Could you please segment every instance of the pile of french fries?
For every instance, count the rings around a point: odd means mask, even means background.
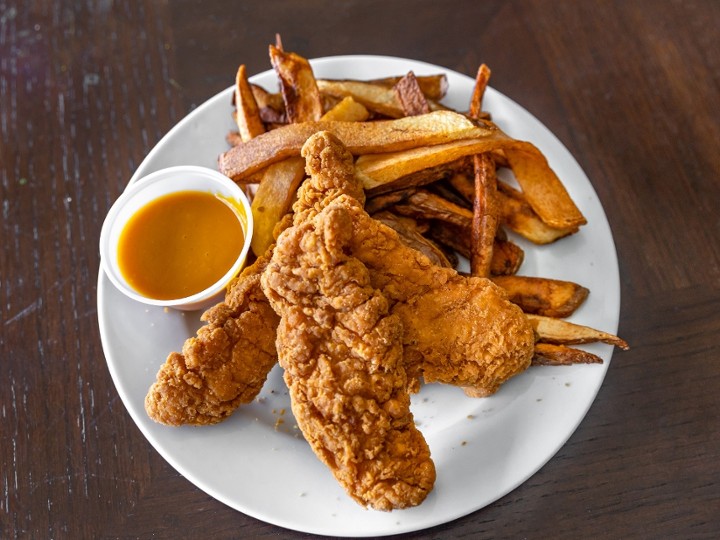
[[[506,235],[507,229],[535,244],[548,244],[575,233],[587,222],[540,151],[532,143],[511,139],[492,122],[491,115],[481,108],[491,71],[484,64],[479,68],[467,112],[452,111],[440,103],[448,90],[446,75],[415,76],[413,71],[401,76],[368,81],[316,79],[308,59],[284,49],[279,37],[269,48],[271,62],[278,77],[279,93],[249,83],[244,64],[237,71],[234,96],[236,129],[226,136],[232,148],[219,156],[219,170],[238,183],[252,187],[252,209],[255,230],[251,250],[259,257],[274,243],[274,228],[290,210],[306,171],[299,151],[307,138],[319,130],[331,130],[356,157],[356,175],[363,183],[367,197],[366,209],[370,215],[396,230],[407,244],[421,251],[438,265],[457,267],[460,255],[470,261],[470,275],[488,278],[507,291],[509,298],[531,317],[538,336],[535,363],[553,364],[601,362],[599,357],[567,345],[601,341],[627,349],[627,344],[616,336],[565,321],[586,299],[589,290],[574,282],[518,275],[525,255],[523,249]],[[517,182],[514,186],[497,178],[499,168],[509,169]]]

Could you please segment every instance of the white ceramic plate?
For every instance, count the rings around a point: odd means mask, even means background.
[[[417,508],[386,513],[362,509],[346,495],[297,431],[279,366],[274,369],[257,401],[238,410],[230,419],[216,426],[171,428],[153,423],[143,411],[144,397],[167,353],[178,349],[199,326],[199,313],[168,312],[132,301],[118,292],[101,272],[98,285],[98,314],[102,341],[109,369],[120,395],[134,421],[157,451],[193,484],[220,501],[248,515],[282,527],[317,534],[343,536],[388,535],[424,529],[467,515],[502,497],[530,477],[559,450],[581,422],[602,384],[613,348],[597,343],[587,348],[605,359],[605,364],[562,367],[534,367],[507,383],[494,397],[469,399],[457,388],[430,384],[413,397],[413,413],[429,444],[437,469],[437,483],[426,501]],[[560,141],[534,117],[511,100],[488,87],[483,105],[500,127],[515,138],[531,141],[542,150],[589,222],[578,234],[546,247],[528,245],[521,273],[577,281],[592,290],[588,299],[571,320],[615,333],[619,315],[619,274],[614,243],[603,209],[586,175]],[[130,182],[162,167],[185,164],[215,167],[218,154],[226,149],[225,134],[233,127],[230,88],[198,107],[165,136],[142,163]],[[416,75],[446,72],[450,84],[445,103],[460,110],[466,110],[474,80],[441,67],[406,59],[371,56],[343,56],[318,59],[312,62],[317,77],[369,79],[414,71]],[[274,72],[264,72],[251,80],[272,90],[277,89]]]

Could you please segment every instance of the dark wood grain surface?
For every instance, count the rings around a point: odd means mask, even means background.
[[[309,57],[366,53],[416,58],[472,75],[482,61],[493,68],[491,85],[528,109],[557,135],[586,171],[605,208],[617,246],[623,290],[619,332],[633,348],[615,355],[593,407],[567,444],[531,479],[487,508],[409,538],[715,538],[720,531],[720,30],[720,4],[714,0],[368,1],[118,1],[50,2],[0,2],[0,533],[0,538],[306,538],[310,537],[262,523],[225,506],[190,484],[155,452],[128,415],[111,380],[100,341],[96,305],[99,231],[105,214],[145,155],[179,119],[231,83],[239,62],[253,73],[268,69],[267,46],[279,31],[286,47]]]

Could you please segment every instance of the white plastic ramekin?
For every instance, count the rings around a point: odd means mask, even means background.
[[[116,288],[129,297],[139,302],[155,306],[170,307],[182,310],[196,310],[206,308],[221,300],[228,284],[241,270],[246,260],[253,233],[253,220],[249,201],[240,187],[224,175],[212,169],[195,166],[176,166],[157,171],[148,175],[129,186],[113,205],[107,215],[102,227],[100,238],[101,267]],[[233,202],[244,232],[245,238],[242,250],[234,264],[223,277],[207,289],[187,297],[169,300],[160,300],[144,296],[133,289],[124,278],[119,268],[118,259],[118,242],[124,227],[130,218],[141,208],[153,200],[171,193],[191,190],[211,192]]]

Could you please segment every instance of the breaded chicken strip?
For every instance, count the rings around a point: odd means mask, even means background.
[[[434,485],[435,470],[427,444],[413,422],[402,348],[403,327],[398,317],[390,314],[388,302],[380,291],[373,287],[366,267],[348,252],[353,232],[352,208],[363,209],[357,199],[346,194],[354,185],[352,157],[335,137],[323,132],[310,137],[303,150],[311,177],[301,188],[292,226],[278,237],[272,259],[262,276],[263,290],[281,319],[277,334],[278,355],[290,393],[293,412],[300,428],[316,454],[329,468],[351,497],[362,505],[383,511],[421,504]]]
[[[277,361],[275,346],[276,329],[279,319],[269,304],[260,286],[260,277],[269,261],[269,257],[261,257],[239,275],[229,287],[224,301],[206,311],[201,318],[208,323],[199,329],[196,336],[186,340],[181,353],[172,352],[159,370],[156,381],[151,387],[145,399],[145,411],[155,421],[169,425],[195,424],[200,425],[217,423],[227,417],[241,404],[251,402],[261,390],[269,372]]]
[[[403,323],[404,362],[411,381],[439,382],[463,387],[468,395],[478,397],[493,394],[505,381],[529,368],[533,354],[535,337],[532,325],[520,308],[509,301],[505,292],[488,279],[462,276],[453,269],[437,266],[421,253],[405,245],[395,231],[367,215],[362,209],[354,207],[350,209],[353,222],[353,232],[350,252],[365,264],[370,273],[372,286],[382,291],[390,303],[392,313],[398,315]]]

